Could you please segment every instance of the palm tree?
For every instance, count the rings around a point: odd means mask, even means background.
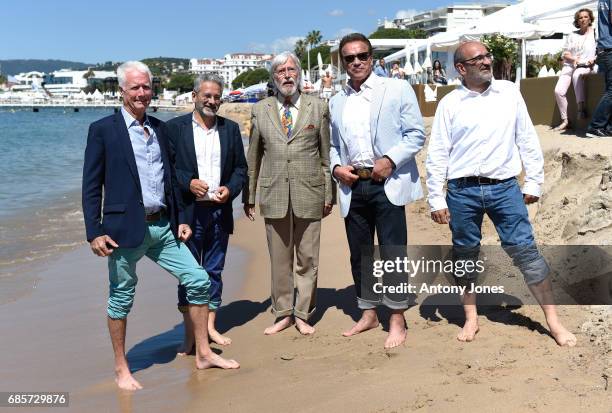
[[[306,39],[300,39],[296,41],[294,48],[294,53],[301,59],[305,53],[306,52],[307,44],[305,40]]]
[[[322,36],[319,30],[312,30],[307,34],[306,38],[306,42],[308,46],[308,69],[309,79],[310,77],[310,51],[312,48],[312,46],[318,45],[322,39]]]

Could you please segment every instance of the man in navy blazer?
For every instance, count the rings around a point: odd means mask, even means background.
[[[122,111],[90,124],[83,169],[82,199],[87,238],[94,254],[108,258],[110,292],[107,309],[109,330],[115,357],[116,384],[122,389],[135,390],[143,388],[132,375],[125,356],[126,319],[133,303],[137,280],[136,265],[139,259],[146,255],[180,280],[187,290],[190,316],[194,326],[196,339],[196,368],[201,369],[212,367],[239,368],[237,361],[220,358],[209,347],[206,327],[208,315],[208,276],[202,267],[198,265],[182,241],[187,241],[192,231],[183,218],[182,206],[164,123],[145,114],[152,97],[151,73],[146,65],[134,60],[123,64],[116,70],[123,101]]]
[[[216,115],[221,103],[223,79],[216,75],[205,74],[198,77],[194,82],[193,97],[195,109],[192,113],[172,119],[167,125],[171,145],[174,150],[178,182],[182,192],[186,218],[193,229],[194,233],[188,244],[195,258],[205,269],[209,275],[211,283],[209,303],[208,334],[210,339],[219,345],[229,345],[232,341],[218,332],[215,327],[216,311],[221,305],[222,286],[221,274],[223,270],[229,237],[233,232],[233,220],[232,201],[241,191],[246,181],[247,167],[241,134],[237,123]],[[178,290],[179,310],[183,313],[185,324],[185,338],[182,352],[189,353],[194,343],[193,331],[190,327],[190,321],[186,314],[187,303],[185,286],[180,284]]]

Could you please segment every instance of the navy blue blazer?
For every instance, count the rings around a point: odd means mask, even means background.
[[[108,235],[121,247],[133,248],[138,246],[143,242],[146,226],[142,192],[134,154],[123,114],[119,112],[90,124],[85,153],[82,186],[82,204],[87,237],[88,242],[101,235]],[[156,134],[159,143],[163,165],[166,210],[173,233],[178,236],[178,223],[187,223],[183,215],[181,197],[173,164],[172,153],[167,137],[166,125],[158,119],[147,116]]]
[[[221,166],[220,185],[229,188],[230,196],[228,201],[222,205],[222,227],[228,233],[233,233],[232,201],[238,196],[247,180],[247,166],[241,134],[237,123],[217,115],[217,126],[220,140],[221,158]],[[169,120],[167,126],[170,142],[175,156],[177,177],[183,196],[182,201],[184,205],[187,222],[192,224],[194,219],[195,197],[189,187],[192,179],[199,179],[193,132],[192,118],[193,114],[191,113]]]

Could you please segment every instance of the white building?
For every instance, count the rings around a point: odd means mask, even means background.
[[[223,78],[225,84],[227,89],[232,89],[231,84],[238,75],[248,70],[252,70],[260,68],[268,68],[271,60],[273,56],[269,54],[251,53],[234,53],[230,54],[226,54],[223,59],[190,59],[190,71],[197,74],[210,73],[216,74]]]
[[[464,5],[455,5],[436,9],[420,13],[408,18],[395,19],[391,21],[386,19],[378,24],[378,28],[396,28],[408,30],[413,29],[422,29],[430,36],[440,32],[450,31],[467,25],[476,23],[479,19],[502,9],[511,4],[492,4],[488,5],[472,4],[466,4]]]
[[[44,82],[44,89],[54,97],[65,97],[79,94],[83,88],[87,87],[92,82],[101,82],[108,78],[112,78],[116,79],[116,73],[111,71],[92,71],[94,76],[84,76],[90,71],[86,70],[75,71],[68,69],[63,69],[47,74],[40,72],[34,72],[22,73],[13,77],[20,83],[11,87],[11,91],[17,92],[43,89],[42,88]]]

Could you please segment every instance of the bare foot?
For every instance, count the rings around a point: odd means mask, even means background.
[[[143,388],[141,384],[135,379],[129,371],[126,373],[117,373],[116,376],[115,381],[119,388],[125,390],[139,390]]]
[[[389,349],[397,347],[404,343],[406,339],[407,332],[406,328],[405,321],[403,314],[393,314],[390,319],[389,332],[384,344],[384,349]]]
[[[341,334],[345,337],[352,336],[366,331],[374,328],[378,327],[379,323],[378,319],[376,315],[375,311],[369,312],[364,312],[361,318],[351,329],[346,331]]]
[[[196,356],[196,369],[205,369],[217,367],[223,369],[238,369],[240,366],[238,362],[232,359],[225,359],[221,357],[212,351],[209,351],[206,355],[202,356]]]
[[[555,324],[549,326],[551,334],[559,346],[563,346],[572,347],[577,344],[577,340],[574,334],[567,330],[564,326],[559,323]]]
[[[195,347],[194,346],[194,339],[193,335],[190,337],[185,336],[184,341],[178,349],[177,351],[177,355],[182,356],[192,355],[195,354],[194,351]]]
[[[209,339],[213,342],[219,345],[225,346],[231,344],[232,340],[228,337],[221,335],[217,330],[209,328],[208,333]]]
[[[567,120],[563,120],[561,124],[554,128],[552,129],[555,131],[559,132],[563,132],[568,128],[569,124]]]
[[[297,330],[303,335],[310,335],[314,334],[315,330],[315,328],[307,323],[307,322],[297,317],[295,318],[296,326]]]
[[[264,330],[264,334],[266,335],[270,335],[275,334],[289,327],[293,324],[293,318],[289,316],[286,316],[279,321]]]
[[[462,329],[457,336],[457,340],[464,342],[470,342],[474,340],[475,336],[479,332],[478,319],[476,318],[470,318],[465,320],[466,321]]]

